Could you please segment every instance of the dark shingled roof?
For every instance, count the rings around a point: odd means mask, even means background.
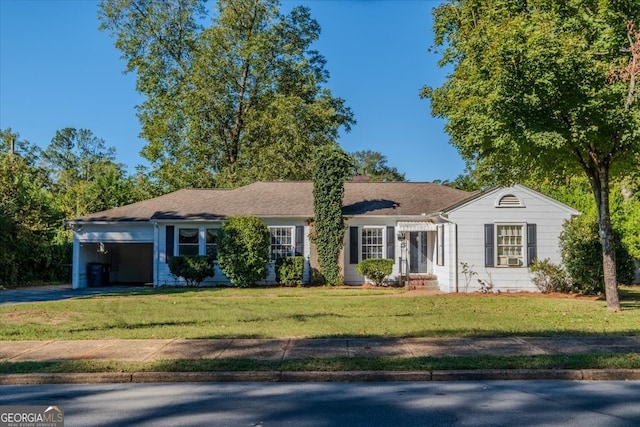
[[[235,189],[185,189],[144,201],[81,217],[74,220],[79,222],[118,221],[147,221],[152,219],[165,220],[210,220],[221,219],[233,215],[252,215],[266,217],[313,217],[313,183],[305,181],[276,181],[274,182],[259,182]],[[343,201],[343,212],[345,216],[364,215],[395,215],[406,216],[438,213],[450,206],[470,197],[471,193],[431,183],[393,182],[354,182],[350,181],[345,183],[345,195]]]

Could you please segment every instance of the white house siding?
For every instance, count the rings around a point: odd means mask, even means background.
[[[434,262],[434,273],[437,277],[440,290],[444,292],[456,292],[456,252],[457,254],[456,224],[452,223],[445,223],[441,225],[442,227],[442,231],[444,234],[444,261],[441,266],[439,262]],[[436,246],[436,253],[438,250]]]
[[[484,224],[536,224],[537,234],[537,259],[549,258],[553,263],[561,263],[561,256],[559,250],[559,236],[564,222],[577,212],[570,208],[525,187],[517,186],[492,191],[459,207],[455,208],[448,213],[448,219],[457,224],[458,257],[457,262],[457,288],[459,292],[472,292],[481,289],[478,279],[493,283],[495,291],[538,291],[531,281],[531,276],[527,267],[525,254],[525,265],[521,267],[485,267],[484,240]],[[502,196],[508,194],[515,195],[520,201],[523,207],[495,207]],[[462,271],[462,262],[467,263],[472,271],[478,274],[466,278]],[[450,291],[454,291],[454,286],[449,286]],[[497,261],[494,247],[494,259]]]
[[[159,224],[158,243],[159,250],[155,268],[157,278],[154,284],[156,286],[181,286],[185,284],[183,280],[175,277],[169,270],[167,262],[167,226],[174,226],[174,230],[175,236],[173,240],[174,244],[173,254],[178,254],[178,242],[177,233],[179,228],[198,228],[201,234],[199,253],[204,255],[205,251],[204,235],[206,228],[221,228],[222,223],[218,221],[216,222],[168,222]],[[304,249],[305,267],[303,279],[303,283],[308,283],[310,275],[310,269],[308,260],[310,252],[309,236],[309,228],[304,220],[297,218],[280,218],[276,219],[262,219],[268,227],[289,227],[304,226]],[[201,286],[227,286],[231,285],[229,280],[218,266],[216,261],[214,268],[214,276],[206,279],[202,282]],[[266,285],[276,284],[275,267],[275,261],[269,261],[269,273],[265,281],[260,283]]]
[[[383,254],[386,259],[390,255],[386,252],[387,244],[387,237],[386,228],[391,226],[396,227],[398,218],[390,217],[368,217],[364,216],[350,219],[346,221],[347,228],[345,233],[344,242],[344,257],[343,261],[344,269],[343,273],[345,285],[360,285],[365,283],[365,278],[356,271],[357,263],[350,263],[350,254],[349,249],[351,244],[349,232],[349,227],[358,227],[358,262],[362,259],[361,237],[362,227],[384,227],[383,236]],[[394,232],[393,244],[394,248],[394,263],[392,272],[390,276],[391,280],[396,280],[400,274],[398,259],[400,256],[400,244],[396,237]]]
[[[148,247],[154,243],[154,232],[153,225],[149,223],[120,223],[116,231],[112,224],[104,224],[83,224],[75,227],[73,238],[73,252],[72,285],[74,289],[87,287],[87,265],[91,262],[98,262],[111,265],[113,269],[110,280],[115,282],[124,281],[137,281],[146,282],[151,268],[151,260],[138,260],[143,264],[129,265],[120,262],[126,254],[131,252],[131,244],[139,244],[144,248],[145,252],[153,250]],[[99,251],[101,243],[105,251]],[[152,257],[151,252],[148,257]]]

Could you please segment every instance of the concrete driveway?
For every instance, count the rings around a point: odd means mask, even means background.
[[[0,290],[0,306],[4,305],[61,300],[75,298],[79,298],[96,295],[132,293],[153,289],[152,286],[116,286],[72,289],[71,285],[54,285],[50,286],[30,287],[6,290]]]

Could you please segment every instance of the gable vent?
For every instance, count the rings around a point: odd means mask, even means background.
[[[520,201],[516,196],[511,194],[507,194],[500,198],[499,202],[498,203],[498,207],[518,207],[522,206],[521,202]]]

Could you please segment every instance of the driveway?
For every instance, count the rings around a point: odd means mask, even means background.
[[[151,286],[114,286],[76,289],[72,289],[71,285],[56,285],[54,286],[48,286],[32,287],[4,290],[0,290],[0,306],[5,305],[36,302],[61,300],[75,298],[79,298],[96,295],[132,293],[153,289]]]

